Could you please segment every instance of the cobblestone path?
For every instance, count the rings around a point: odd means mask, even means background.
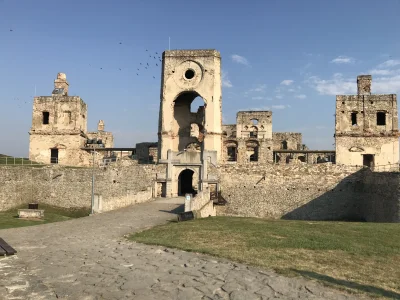
[[[105,299],[109,300],[116,299],[163,299],[228,299],[232,300],[273,299],[359,299],[301,278],[287,278],[271,272],[198,254],[133,243],[125,239],[123,235],[162,223],[175,217],[170,211],[178,207],[177,199],[156,201],[137,205],[115,211],[63,222],[30,227],[0,230],[0,236],[18,251],[17,255],[0,259],[0,299],[35,299],[71,299],[78,300]]]

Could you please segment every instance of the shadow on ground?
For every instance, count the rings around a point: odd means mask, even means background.
[[[173,214],[177,214],[183,212],[184,212],[184,204],[178,206],[172,210],[160,210],[161,212],[165,212]]]
[[[338,279],[325,275],[309,271],[300,270],[292,269],[292,271],[297,273],[308,279],[316,279],[322,282],[335,285],[353,289],[354,290],[358,290],[363,292],[367,292],[375,295],[389,298],[394,299],[400,299],[400,294],[392,291],[388,291],[381,288],[376,287],[368,285],[363,285],[358,283],[345,280]]]

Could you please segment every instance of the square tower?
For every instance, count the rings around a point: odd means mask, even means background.
[[[335,134],[336,146],[336,164],[352,165],[378,166],[397,164],[399,163],[398,120],[397,98],[395,94],[371,94],[372,75],[361,75],[357,77],[357,95],[336,95],[336,102]]]
[[[84,146],[87,129],[87,106],[83,100],[78,96],[68,96],[68,84],[65,74],[59,73],[54,83],[54,89],[51,96],[43,96],[35,97],[33,102],[32,125],[29,133],[30,137],[29,156],[30,160],[43,163],[53,163],[73,165],[82,165],[84,159],[80,149]]]
[[[163,52],[163,60],[160,107],[159,126],[159,159],[167,159],[168,150],[179,152],[191,147],[199,149],[201,143],[205,151],[216,151],[219,159],[221,148],[222,105],[221,70],[221,60],[220,53],[215,50],[172,50]],[[191,106],[195,98],[202,99],[203,105],[196,111]],[[199,136],[191,136],[191,132],[196,131],[193,127],[198,128]]]

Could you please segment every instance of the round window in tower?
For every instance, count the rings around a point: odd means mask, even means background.
[[[190,80],[194,78],[195,74],[195,71],[192,69],[188,69],[187,71],[186,69],[185,75],[184,73],[186,79]]]

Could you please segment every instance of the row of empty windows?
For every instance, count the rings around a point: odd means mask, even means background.
[[[72,113],[69,111],[64,111],[64,121],[68,124],[72,123]],[[42,112],[42,124],[49,124],[50,113],[46,111]],[[85,115],[82,115],[83,118],[85,118]]]
[[[377,112],[376,115],[376,125],[381,126],[386,125],[386,113],[384,112]],[[358,125],[357,118],[357,116],[358,112],[352,112],[351,115],[351,122],[353,126]]]

